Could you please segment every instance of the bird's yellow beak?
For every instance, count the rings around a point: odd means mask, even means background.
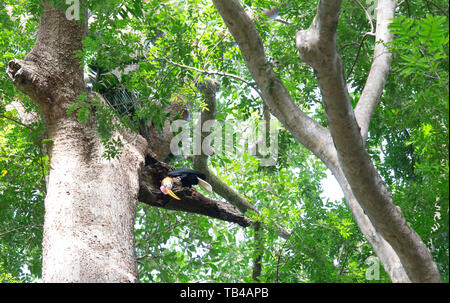
[[[167,188],[167,192],[170,196],[174,198],[174,199],[181,200],[178,196],[176,196],[170,188]]]

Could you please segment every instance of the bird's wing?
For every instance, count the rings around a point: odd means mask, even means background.
[[[212,187],[209,183],[204,180],[200,178],[196,178],[198,179],[198,184],[205,190],[209,193],[212,193]]]

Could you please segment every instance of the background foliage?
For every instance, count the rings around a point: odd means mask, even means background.
[[[254,258],[262,253],[261,282],[390,282],[383,270],[378,280],[366,280],[367,259],[375,254],[363,237],[341,197],[324,198],[322,184],[327,169],[281,127],[279,135],[279,152],[277,164],[272,167],[260,167],[258,159],[246,153],[222,154],[210,157],[209,167],[225,182],[243,195],[260,210],[260,218],[266,227],[261,231],[262,247],[255,242],[254,230],[196,215],[170,211],[139,205],[136,221],[136,243],[140,277],[142,282],[251,282]],[[184,102],[193,114],[205,106],[193,82],[200,76],[215,77],[221,85],[218,101],[218,121],[263,120],[263,105],[237,46],[210,1],[145,1],[133,0],[87,1],[91,19],[89,34],[84,43],[83,56],[87,85],[105,96],[112,107],[101,107],[83,97],[71,110],[78,112],[81,121],[96,106],[99,133],[110,151],[105,157],[115,157],[120,150],[120,142],[111,142],[110,129],[124,127],[143,132],[147,121],[160,128],[167,116],[163,108],[174,102]],[[448,279],[448,1],[403,1],[397,11],[397,17],[391,27],[396,37],[391,46],[393,53],[392,69],[381,101],[372,121],[367,146],[371,155],[407,220],[429,246],[445,281]],[[22,125],[15,104],[21,103],[25,112],[38,113],[37,108],[13,86],[5,73],[9,59],[25,57],[34,43],[40,12],[39,0],[7,0],[0,2],[0,234],[0,282],[36,281],[40,278],[42,232],[45,190],[45,176],[48,170],[48,160],[44,153],[45,135],[41,122]],[[317,4],[313,1],[285,1],[276,16],[265,16],[263,9],[278,5],[277,1],[245,0],[245,5],[253,15],[270,60],[297,104],[322,124],[327,125],[313,70],[300,61],[294,43],[295,31],[310,26]],[[352,99],[356,103],[365,83],[373,52],[373,37],[364,35],[372,30],[370,22],[356,1],[344,1],[338,31],[338,48],[343,60]],[[172,157],[170,161],[173,166],[193,166],[189,157]],[[279,238],[274,222],[293,233],[288,240]],[[237,77],[222,76],[216,72],[231,73]],[[119,117],[119,123],[113,124],[112,116]],[[366,7],[371,3],[360,1]]]

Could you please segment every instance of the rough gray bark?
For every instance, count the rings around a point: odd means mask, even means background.
[[[142,138],[125,134],[116,134],[125,144],[121,158],[110,162],[101,157],[103,148],[92,121],[86,124],[79,123],[75,115],[67,116],[67,110],[77,99],[84,89],[83,75],[79,59],[74,56],[74,52],[82,48],[82,42],[87,30],[86,22],[75,22],[67,20],[65,14],[46,3],[41,19],[37,40],[31,52],[23,60],[14,60],[9,63],[8,74],[19,89],[26,93],[39,105],[46,128],[47,136],[51,141],[48,150],[50,166],[47,194],[45,201],[45,217],[43,243],[43,263],[42,278],[44,282],[138,282],[138,275],[135,258],[134,241],[134,221],[139,185],[138,174],[147,143]]]
[[[138,177],[139,163],[142,162],[145,142],[133,142],[129,138],[121,137],[126,147],[120,158],[110,162],[102,158],[103,147],[96,132],[90,127],[80,126],[78,121],[71,119],[63,119],[59,125],[49,131],[49,137],[54,142],[49,154],[51,160],[47,195],[45,201],[45,216],[43,250],[43,282],[138,282],[138,276],[135,260],[134,239],[134,225],[137,193],[139,186]]]
[[[317,72],[326,110],[330,131],[322,127],[299,109],[294,103],[280,80],[268,64],[261,39],[251,19],[236,0],[213,0],[215,5],[228,28],[238,44],[248,68],[261,91],[264,102],[268,105],[271,111],[285,126],[297,140],[322,160],[333,173],[341,185],[348,204],[360,228],[375,251],[394,282],[420,281],[440,281],[440,275],[430,253],[417,234],[408,227],[402,215],[393,204],[390,195],[369,158],[350,104],[339,56],[336,51],[336,30],[341,1],[320,1],[317,15],[309,29],[297,33],[296,42],[302,59],[313,66]],[[388,54],[379,68],[372,66],[370,84],[362,101],[358,113],[362,124],[367,127],[386,80],[390,57]],[[377,39],[388,39],[386,19],[391,14],[381,10],[393,11],[393,1],[379,1]],[[374,81],[380,81],[375,88],[370,88]]]

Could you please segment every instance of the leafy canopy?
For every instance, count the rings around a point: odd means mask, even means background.
[[[260,214],[247,214],[265,226],[256,239],[252,228],[243,229],[237,226],[197,215],[173,212],[139,205],[136,220],[136,247],[141,280],[145,282],[251,282],[254,258],[261,256],[262,272],[259,278],[262,282],[386,282],[390,279],[381,269],[379,280],[366,280],[367,259],[375,254],[360,232],[343,200],[339,197],[324,198],[321,181],[325,178],[325,167],[293,139],[282,126],[278,137],[279,151],[277,163],[274,167],[261,167],[257,158],[246,153],[222,154],[210,157],[209,166],[224,182],[238,191],[260,210]],[[125,127],[143,133],[148,122],[161,129],[168,115],[163,109],[174,102],[183,102],[193,114],[206,106],[194,83],[199,77],[214,77],[222,84],[218,97],[218,121],[264,120],[264,107],[238,48],[210,0],[152,1],[128,0],[84,1],[89,9],[90,24],[83,51],[78,54],[83,60],[87,84],[107,99],[107,106],[82,94],[68,112],[77,114],[81,124],[95,111],[99,134],[108,150],[104,157],[113,158],[120,153],[121,143],[111,136],[112,130]],[[396,38],[390,47],[393,52],[392,68],[382,99],[371,123],[367,148],[408,221],[429,246],[446,281],[448,276],[448,9],[445,1],[419,2],[403,1],[391,26]],[[16,104],[26,113],[38,113],[37,107],[13,86],[5,73],[8,62],[15,58],[24,58],[35,42],[41,8],[39,0],[7,0],[0,3],[0,220],[0,281],[34,281],[40,278],[42,229],[44,209],[45,177],[48,172],[48,160],[42,150],[46,141],[41,121],[23,125]],[[253,15],[268,57],[298,106],[326,127],[326,120],[313,70],[299,60],[294,39],[296,31],[309,26],[316,11],[315,1],[289,1],[280,6],[278,15],[267,17],[263,9],[277,6],[279,1],[247,0],[242,2]],[[364,85],[371,62],[374,44],[372,37],[362,38],[371,28],[369,19],[355,1],[344,1],[338,29],[338,50],[343,60],[352,100],[356,103]],[[188,157],[171,157],[173,166],[193,166]],[[292,232],[289,240],[279,238],[275,223]]]

